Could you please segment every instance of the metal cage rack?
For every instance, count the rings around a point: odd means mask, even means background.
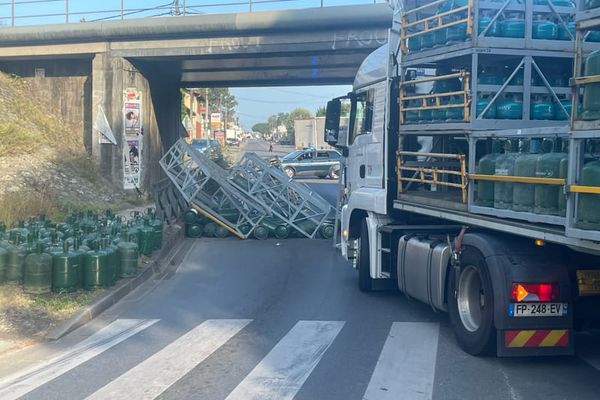
[[[575,71],[581,71],[582,56],[599,47],[600,43],[591,42],[581,33],[584,14],[590,27],[589,16],[593,14],[598,22],[592,26],[600,30],[600,11],[577,11],[576,7],[557,6],[550,2],[538,6],[529,0],[518,3],[513,0],[499,2],[454,0],[454,10],[435,13],[435,9],[448,2],[438,1],[409,2],[409,8],[402,17],[404,25],[401,30],[402,56],[399,100],[402,142],[398,158],[398,197],[394,207],[433,216],[460,214],[467,215],[480,225],[517,226],[526,230],[536,231],[539,238],[551,238],[580,247],[595,248],[591,240],[600,241],[600,231],[579,228],[577,221],[579,195],[600,193],[600,187],[580,185],[581,170],[584,163],[584,140],[591,138],[600,138],[600,130],[571,131],[569,124],[569,107],[577,111],[580,93],[568,86],[574,84],[600,83],[600,76],[569,80],[575,59]],[[542,138],[559,139],[569,143],[567,176],[556,177],[487,175],[478,172],[478,164],[485,143],[495,139],[522,141]],[[535,185],[546,185],[563,194],[566,201],[566,212],[562,215],[517,211],[480,205],[476,202],[477,186],[481,181]],[[414,112],[442,106],[439,99],[449,95],[461,95],[455,92],[429,93],[433,89],[422,84],[428,81],[458,74],[462,74],[460,90],[466,93],[463,103],[469,107],[462,120],[415,121]],[[466,33],[463,41],[411,52],[410,39],[457,25],[464,24]],[[523,38],[487,37],[491,26],[508,12],[520,12],[524,16],[525,28]],[[536,14],[544,14],[552,17],[570,40],[551,40],[533,38],[532,27]],[[522,97],[521,118],[508,119],[489,118],[488,110],[505,94]],[[532,119],[532,103],[539,95],[552,102],[557,119]],[[431,138],[431,146],[412,158],[405,156],[418,148],[411,136]],[[461,169],[447,160],[455,156],[465,158],[467,165],[466,173],[460,174]],[[481,78],[493,68],[503,76],[503,81],[491,82]],[[486,26],[480,29],[481,16],[487,17]],[[412,98],[423,101],[418,105],[405,101]],[[407,95],[406,88],[422,86]],[[559,70],[564,75],[558,79],[552,72]],[[574,93],[573,106],[566,107]],[[487,103],[478,101],[482,96],[487,98]],[[421,99],[431,99],[429,105]]]

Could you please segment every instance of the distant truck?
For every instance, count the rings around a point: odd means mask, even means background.
[[[567,121],[579,98],[571,105],[569,82],[574,56],[573,34],[565,31],[565,40],[539,36],[533,12],[546,12],[544,23],[552,24],[557,12],[575,19],[576,8],[542,6],[534,0],[511,2],[511,12],[523,17],[504,19],[504,3],[415,0],[409,8],[397,10],[389,42],[366,58],[356,76],[351,94],[329,101],[323,139],[343,153],[341,217],[341,252],[358,270],[358,287],[363,291],[398,289],[408,298],[422,301],[438,312],[447,312],[459,346],[472,355],[493,354],[500,356],[562,355],[574,353],[575,330],[598,325],[600,313],[600,116],[597,110],[597,82],[583,92],[584,131]],[[344,102],[350,105],[350,121],[341,119]],[[576,76],[574,81],[584,85],[598,80]]]

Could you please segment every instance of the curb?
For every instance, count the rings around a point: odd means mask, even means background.
[[[152,277],[164,271],[170,265],[167,263],[163,263],[170,255],[175,256],[179,249],[178,243],[183,245],[184,230],[180,225],[174,224],[170,228],[176,231],[163,242],[163,246],[155,260],[136,277],[124,280],[118,283],[106,294],[84,308],[68,319],[60,323],[46,335],[46,339],[51,340],[57,340],[95,318]]]

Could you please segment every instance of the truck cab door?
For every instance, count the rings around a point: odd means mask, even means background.
[[[346,170],[348,182],[354,190],[360,187],[367,186],[367,178],[371,171],[367,164],[369,146],[373,140],[372,135],[374,103],[374,89],[371,89],[357,94],[352,104],[351,115],[351,119],[349,128],[348,147],[348,153]]]

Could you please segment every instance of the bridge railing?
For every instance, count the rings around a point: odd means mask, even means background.
[[[296,9],[314,7],[384,3],[388,0],[237,0],[211,0],[207,1],[193,0],[106,0],[102,2],[104,8],[92,8],[88,0],[0,0],[0,27],[11,27],[23,25],[55,24],[60,23],[78,23],[109,20],[166,16],[180,16],[229,12],[247,12],[282,9]]]

